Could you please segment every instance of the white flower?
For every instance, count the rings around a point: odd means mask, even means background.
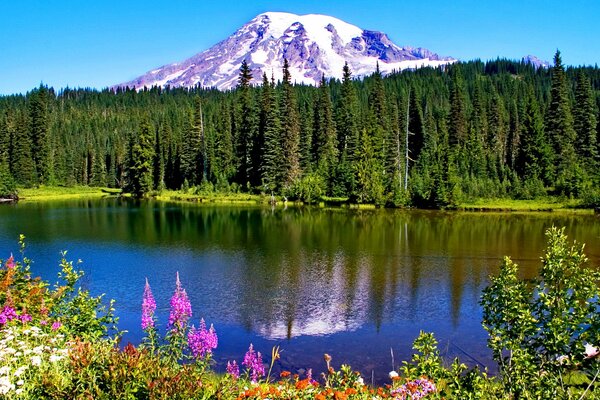
[[[0,375],[8,375],[10,371],[10,368],[7,366],[3,366],[1,367],[0,368]]]
[[[559,364],[563,364],[569,360],[569,357],[566,355],[561,355],[556,358],[556,360]]]
[[[585,358],[592,358],[597,356],[600,352],[600,350],[596,347],[588,343],[587,343],[583,346],[585,346],[585,353],[584,351]]]
[[[21,366],[15,371],[14,376],[17,377],[18,377],[23,374],[23,372],[29,367],[27,366]]]
[[[39,354],[37,355],[42,354],[44,349],[42,345],[36,347],[32,349],[33,353],[37,354]]]
[[[357,383],[360,385],[364,385],[364,381],[362,377],[358,377],[357,379]]]
[[[22,394],[23,390],[24,389],[20,388],[15,390],[15,394],[19,395]]]
[[[49,357],[49,361],[53,363],[60,360],[64,358],[63,356],[53,354]]]
[[[400,375],[395,371],[390,371],[389,374],[388,373],[390,379],[393,379],[398,377]]]
[[[21,379],[17,381],[16,384],[18,386],[22,386],[24,383],[25,382]]]
[[[36,355],[31,357],[31,364],[35,366],[40,366],[42,361],[41,357]]]

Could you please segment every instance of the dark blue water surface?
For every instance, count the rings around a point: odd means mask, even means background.
[[[545,243],[544,230],[553,225],[565,226],[570,238],[587,243],[586,253],[596,266],[600,258],[600,219],[594,215],[541,213],[519,214],[450,213],[426,211],[320,209],[302,208],[216,207],[155,202],[140,202],[112,199],[1,205],[0,210],[0,259],[18,252],[17,238],[21,232],[27,236],[27,255],[34,260],[33,273],[55,282],[61,250],[68,250],[68,259],[83,260],[84,286],[94,294],[106,293],[106,299],[115,299],[121,329],[128,330],[123,339],[137,344],[141,340],[140,311],[144,280],[148,278],[158,305],[159,325],[166,327],[169,301],[175,287],[176,271],[190,298],[195,325],[202,318],[215,325],[219,338],[215,367],[222,370],[228,359],[240,361],[250,342],[267,357],[275,344],[281,346],[283,356],[275,369],[323,369],[323,353],[332,354],[334,366],[345,362],[360,370],[367,380],[383,381],[392,367],[392,350],[395,366],[412,355],[411,344],[421,330],[435,332],[442,353],[449,358],[457,356],[470,365],[481,363],[495,370],[486,346],[486,334],[481,325],[480,295],[489,275],[496,272],[502,257],[508,254],[522,266],[523,277],[535,276]]]

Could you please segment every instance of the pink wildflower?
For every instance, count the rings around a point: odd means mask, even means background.
[[[218,338],[215,330],[212,324],[207,331],[205,322],[202,318],[199,329],[197,330],[193,325],[188,334],[188,345],[192,354],[196,358],[202,358],[212,353],[212,351],[218,346]]]
[[[51,329],[55,331],[61,328],[62,327],[62,323],[60,321],[56,321],[52,324]]]
[[[264,366],[262,362],[262,357],[260,352],[255,352],[251,343],[249,349],[246,353],[243,360],[242,365],[244,365],[250,376],[252,382],[257,382],[259,378],[265,374],[265,370]]]
[[[154,313],[156,309],[156,305],[149,283],[146,277],[146,282],[143,295],[142,310],[142,317],[141,326],[144,331],[150,328],[154,328],[155,323],[154,318]]]
[[[14,269],[14,268],[16,264],[13,257],[12,252],[11,254],[8,260],[7,259],[5,266],[6,264],[7,269]]]
[[[231,363],[228,360],[226,370],[228,374],[232,376],[234,379],[238,379],[240,374],[239,367],[239,366],[235,360]]]
[[[0,325],[4,325],[8,322],[16,318],[17,318],[16,310],[12,307],[11,307],[7,305],[6,304],[0,313]]]
[[[26,323],[32,320],[32,316],[28,314],[25,313],[17,317],[22,323]]]
[[[170,307],[169,326],[174,330],[182,329],[192,315],[191,304],[185,290],[181,288],[181,284],[179,279],[179,275],[177,272],[176,285],[176,289],[170,301]]]

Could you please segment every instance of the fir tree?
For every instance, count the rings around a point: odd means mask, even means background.
[[[238,113],[238,122],[236,140],[236,153],[239,161],[238,174],[238,182],[244,186],[255,185],[259,183],[259,179],[258,170],[260,166],[261,151],[262,143],[256,143],[253,150],[253,148],[256,131],[255,106],[250,86],[250,82],[252,78],[252,71],[244,59],[240,68],[238,83],[239,96]]]
[[[38,183],[47,183],[50,177],[49,146],[48,119],[49,95],[47,87],[40,85],[40,87],[32,94],[29,107],[30,119],[30,132],[32,147],[32,155]]]
[[[567,81],[559,50],[554,57],[554,66],[551,71],[552,77],[552,81],[550,95],[550,102],[546,116],[546,132],[552,146],[554,152],[555,158],[554,162],[557,167],[556,174],[557,177],[568,175],[575,162],[575,156],[574,145],[576,137],[571,111]]]
[[[456,64],[451,66],[451,82],[450,99],[449,132],[449,142],[450,146],[462,145],[466,140],[468,133],[466,110],[466,102],[464,88],[464,83],[461,70],[461,65]]]
[[[300,131],[300,125],[297,102],[295,92],[291,82],[291,76],[287,59],[284,59],[282,88],[281,105],[282,139],[282,161],[284,185],[289,186],[298,180],[301,174],[299,159]]]
[[[577,153],[583,160],[589,172],[597,174],[598,164],[599,160],[597,136],[597,111],[593,93],[590,81],[582,70],[577,76],[577,82],[575,94],[574,123],[574,128],[577,135]]]
[[[279,108],[273,83],[269,83],[265,75],[263,78],[263,97],[262,101],[265,113],[264,129],[265,143],[264,159],[261,171],[263,185],[268,192],[274,192],[278,191],[284,178],[283,162],[282,131]]]
[[[142,197],[152,190],[153,184],[153,177],[152,166],[154,155],[154,148],[152,128],[149,122],[146,120],[141,123],[138,137],[132,146],[130,170],[129,176],[130,180],[130,189],[132,194],[137,197]]]
[[[323,75],[320,83],[318,100],[315,105],[315,119],[313,149],[313,156],[318,172],[328,183],[332,173],[332,169],[337,158],[336,131],[333,119],[332,103],[328,86]]]

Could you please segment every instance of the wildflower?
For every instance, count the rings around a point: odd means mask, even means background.
[[[363,384],[364,386],[364,380],[360,375],[357,379],[357,383],[362,386]]]
[[[600,352],[599,348],[592,345],[588,343],[587,343],[583,346],[585,346],[585,350],[584,352],[585,358],[592,358],[597,357]]]
[[[51,356],[50,354],[49,361],[52,363],[62,360],[64,357],[60,355],[52,354]]]
[[[156,305],[149,283],[146,277],[146,282],[143,295],[142,312],[142,319],[141,326],[144,331],[150,328],[154,328],[155,323],[154,318],[154,313],[156,309]]]
[[[170,301],[170,307],[169,326],[174,329],[182,329],[192,314],[191,305],[186,292],[181,286],[178,273],[177,272],[176,285],[176,289]]]
[[[236,361],[234,360],[231,364],[228,360],[226,369],[227,373],[235,379],[238,379],[239,377],[240,372],[239,371],[239,367]]]
[[[12,252],[10,256],[8,259],[5,264],[7,269],[14,269],[14,268],[16,264],[13,257]]]
[[[49,323],[48,322],[47,320],[41,320],[40,323],[40,325],[45,326]]]
[[[52,324],[51,328],[54,332],[55,331],[61,328],[62,327],[62,323],[60,321],[56,321]]]
[[[14,308],[7,305],[6,305],[0,313],[0,325],[4,325],[8,322],[18,317]]]
[[[14,376],[17,377],[18,377],[23,374],[28,367],[26,366],[21,366],[14,372]]]
[[[389,375],[389,378],[393,380],[399,377],[399,374],[395,371],[390,371],[388,375]]]
[[[205,321],[201,318],[200,327],[198,330],[193,325],[188,334],[188,345],[192,354],[196,358],[201,358],[212,353],[212,350],[216,348],[218,344],[218,338],[212,323],[210,328],[207,331]]]
[[[36,355],[37,356],[32,356],[30,360],[31,360],[31,364],[34,366],[40,366],[42,361],[42,360],[40,356]]]
[[[18,317],[18,318],[22,323],[26,323],[32,320],[32,316],[28,314],[25,313]]]
[[[244,357],[244,361],[242,363],[246,368],[251,378],[251,381],[255,383],[261,377],[265,374],[265,370],[262,361],[262,357],[260,352],[255,352],[251,343],[249,349],[246,353]]]
[[[22,386],[24,383],[25,382],[21,379],[17,381],[16,384],[18,386]]]
[[[3,366],[1,367],[0,368],[0,375],[8,375],[10,371],[10,368],[7,366]]]

